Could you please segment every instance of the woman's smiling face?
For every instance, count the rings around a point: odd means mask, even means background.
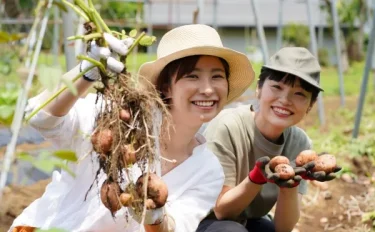
[[[170,112],[174,119],[175,123],[182,122],[191,124],[195,126],[200,126],[202,123],[207,122],[214,118],[223,108],[227,100],[228,92],[227,70],[225,68],[222,61],[219,58],[211,56],[200,56],[192,71],[184,75],[177,80],[177,73],[175,73],[172,79],[169,91],[165,94],[167,98],[170,98]]]
[[[294,81],[293,85],[285,84],[286,75],[282,81],[277,81],[266,79],[261,89],[259,89],[259,103],[260,105],[259,114],[262,124],[267,124],[270,126],[283,130],[300,122],[307,113],[311,103],[312,93],[307,91],[301,87],[301,83],[299,77]]]

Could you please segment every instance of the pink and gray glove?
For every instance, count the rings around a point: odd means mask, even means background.
[[[288,180],[286,180],[280,179],[280,175],[278,173],[272,172],[269,166],[270,158],[266,156],[265,156],[256,160],[256,162],[254,168],[250,171],[248,176],[251,182],[256,183],[254,184],[262,185],[268,182],[273,183],[283,188],[285,187],[288,188],[292,188],[298,186],[302,178],[298,173],[292,178]]]

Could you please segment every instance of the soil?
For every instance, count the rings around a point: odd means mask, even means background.
[[[7,231],[10,227],[14,219],[31,203],[42,195],[47,185],[50,181],[50,179],[42,180],[34,184],[27,186],[7,186],[3,193],[3,197],[2,202],[0,208],[0,231],[2,232]]]
[[[353,164],[354,172],[357,176],[356,180],[344,175],[340,178],[326,183],[328,190],[323,190],[309,182],[309,193],[304,197],[300,221],[297,225],[295,231],[308,232],[313,231],[364,232],[371,231],[371,222],[361,223],[361,217],[362,213],[370,210],[375,210],[375,184],[375,169],[366,158],[357,159],[355,160],[347,160]],[[50,180],[41,181],[29,186],[8,186],[5,190],[4,197],[0,206],[0,232],[7,231],[15,217],[34,200],[42,195],[46,186]],[[329,112],[340,107],[340,98],[328,98],[324,100],[327,123],[321,130],[329,130],[329,122],[335,120],[334,123],[338,123],[336,118],[329,118]],[[316,125],[318,113],[316,105],[312,111],[300,125],[302,128],[307,126]],[[44,143],[40,145],[31,145],[27,144],[21,145],[16,149],[20,150],[27,150],[38,149],[49,145]],[[346,98],[346,107],[355,110],[356,104],[356,98]],[[364,173],[372,173],[372,177],[365,177]],[[0,147],[0,158],[5,150]]]
[[[314,185],[310,182],[308,195],[304,197],[300,220],[296,227],[296,231],[307,232],[323,231],[352,232],[360,232],[375,231],[371,227],[372,222],[369,221],[364,223],[362,221],[363,212],[374,211],[375,209],[375,189],[374,185],[375,181],[375,175],[371,179],[360,174],[362,170],[358,170],[354,173],[359,174],[357,179],[348,178],[348,176],[344,175],[340,178],[327,183],[328,189],[324,190]],[[371,172],[375,174],[375,169],[373,166]]]

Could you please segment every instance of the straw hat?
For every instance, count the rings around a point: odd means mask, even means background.
[[[161,39],[157,49],[157,59],[151,62],[147,62],[142,65],[139,70],[139,74],[155,84],[160,73],[167,64],[175,60],[185,57],[195,55],[208,55],[220,57],[227,61],[229,65],[230,73],[228,81],[229,83],[229,93],[227,103],[232,101],[244,93],[246,89],[248,89],[254,79],[254,72],[251,64],[249,60],[244,54],[225,47],[224,47],[217,31],[213,28],[209,26],[200,24],[194,24],[190,25],[186,25],[175,28],[166,33]]]

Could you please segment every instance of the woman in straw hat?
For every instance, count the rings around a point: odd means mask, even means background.
[[[320,66],[317,59],[305,48],[295,47],[285,47],[272,56],[268,65],[263,66],[257,84],[257,105],[243,105],[235,108],[223,110],[207,127],[205,134],[209,147],[219,159],[224,169],[225,177],[224,187],[218,199],[214,212],[200,224],[198,231],[212,232],[229,231],[233,232],[258,231],[264,232],[275,231],[292,231],[300,216],[301,196],[307,192],[306,180],[329,181],[336,177],[334,173],[312,172],[314,161],[303,167],[294,169],[296,176],[289,180],[282,180],[268,168],[269,159],[279,155],[287,157],[294,167],[296,156],[302,151],[312,149],[311,141],[305,132],[296,126],[312,108],[320,91]],[[268,214],[276,203],[276,209],[273,220]],[[336,167],[335,172],[339,171],[341,167]]]
[[[148,231],[173,231],[188,232],[195,231],[200,221],[211,211],[222,188],[224,180],[224,174],[218,159],[207,147],[204,137],[197,133],[202,124],[211,120],[221,111],[224,105],[236,99],[249,87],[253,80],[254,74],[251,64],[245,55],[224,47],[217,31],[208,26],[195,24],[175,28],[164,35],[159,43],[157,51],[157,60],[143,64],[138,74],[154,84],[168,106],[172,119],[173,129],[169,130],[170,139],[163,139],[166,146],[160,149],[164,160],[175,160],[176,162],[161,162],[162,172],[162,180],[168,185],[168,197],[166,205],[159,209],[147,211],[144,229]],[[84,202],[85,195],[95,177],[98,161],[86,158],[78,165],[71,165],[77,177],[72,179],[67,172],[55,173],[43,196],[32,203],[14,222],[12,226],[17,231],[36,228],[59,228],[71,231],[134,231],[139,228],[140,218],[133,218],[128,224],[125,217],[127,210],[132,216],[132,211],[124,208],[117,212],[115,221],[109,210],[102,204],[98,195],[99,188],[95,184]],[[31,119],[31,125],[39,130],[46,139],[61,147],[73,149],[81,157],[90,150],[91,142],[83,134],[91,134],[97,107],[94,94],[89,94],[83,99],[66,91],[55,101]],[[75,83],[80,96],[101,76],[96,68]],[[109,52],[92,44],[89,56],[98,59]],[[49,93],[45,92],[30,101],[29,108],[32,109],[48,98]],[[66,78],[73,77],[91,64],[83,60],[80,66],[65,74]],[[121,65],[112,60],[109,68],[113,71],[121,72]]]

